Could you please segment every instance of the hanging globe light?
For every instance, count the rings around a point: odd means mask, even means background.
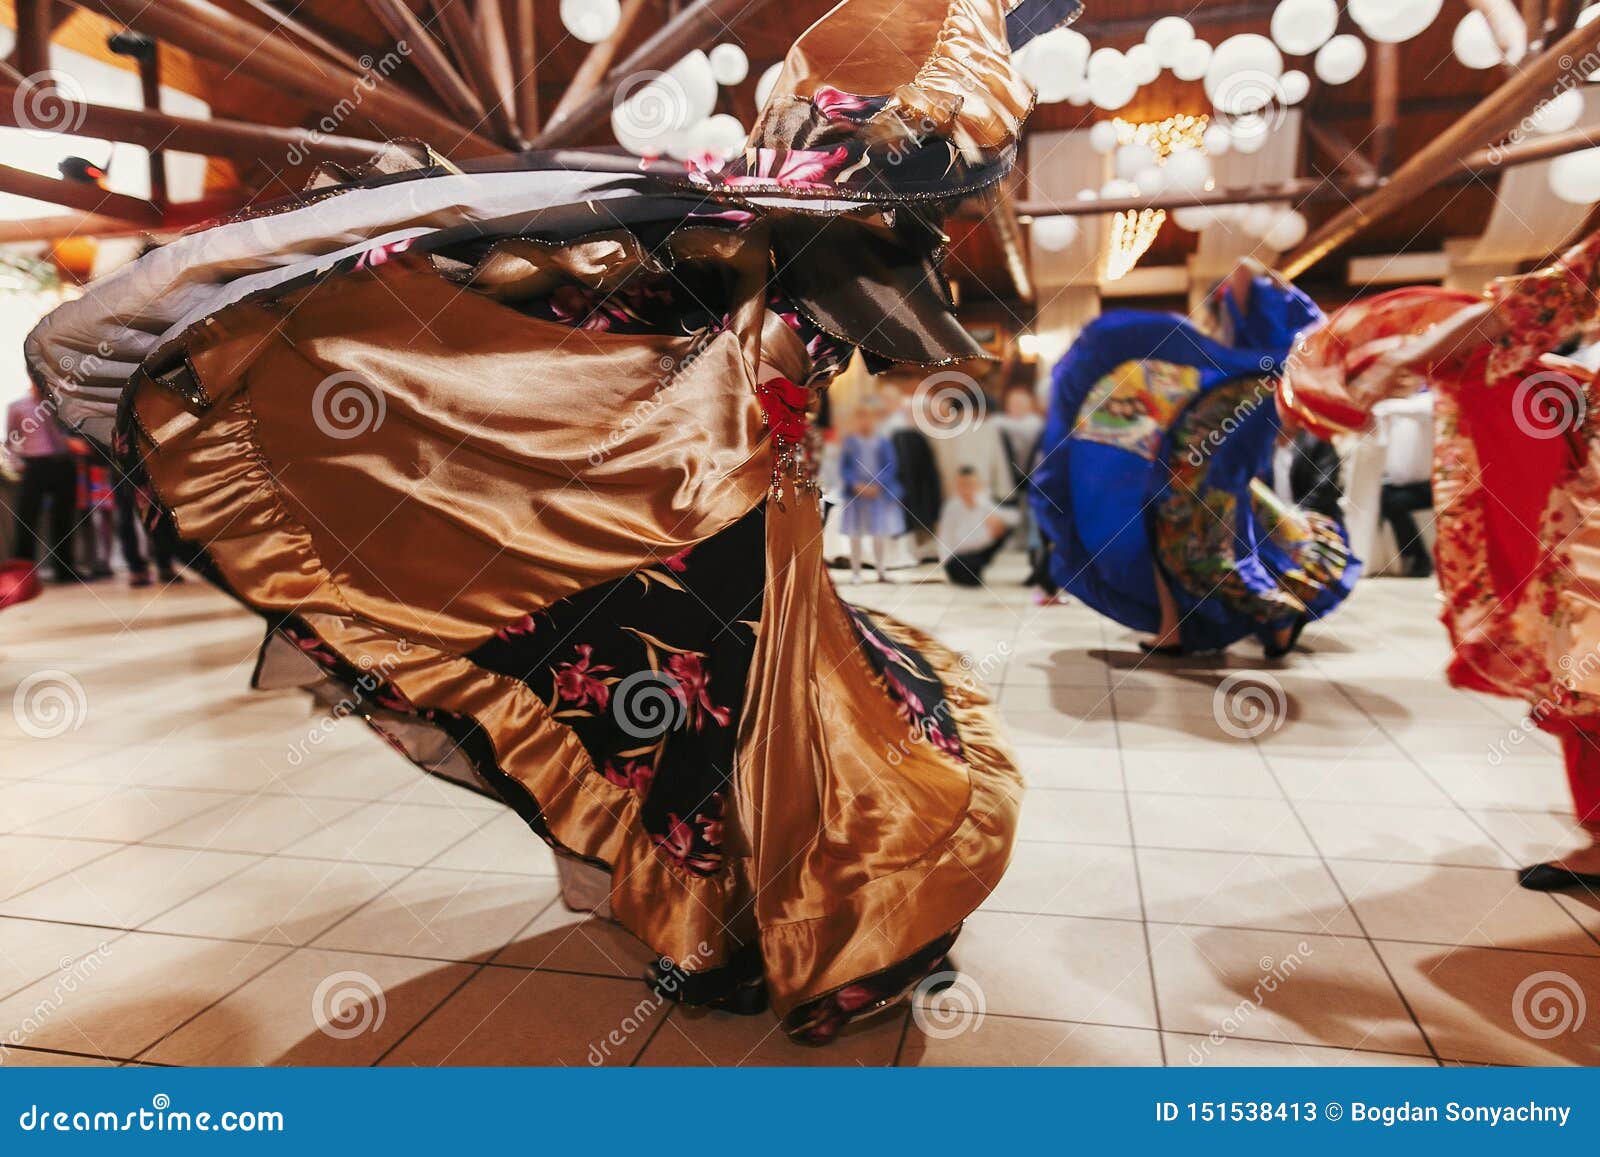
[[[1048,252],[1061,252],[1070,247],[1080,234],[1079,222],[1075,216],[1064,215],[1035,218],[1030,228],[1032,239],[1039,248]]]
[[[1479,12],[1473,9],[1458,24],[1452,37],[1452,49],[1457,59],[1466,67],[1477,70],[1485,70],[1495,67],[1503,62],[1504,58],[1485,17]]]
[[[1549,182],[1552,192],[1562,201],[1576,205],[1590,205],[1600,200],[1600,148],[1592,148],[1560,156],[1552,162],[1549,171]]]
[[[1443,0],[1349,0],[1350,16],[1374,42],[1399,43],[1412,39],[1427,29],[1439,15],[1443,5]]]
[[[1145,41],[1155,53],[1159,66],[1167,68],[1174,67],[1183,45],[1196,39],[1193,26],[1181,16],[1166,16],[1155,21],[1146,33]]]
[[[1090,143],[1095,152],[1102,154],[1109,154],[1116,150],[1119,142],[1118,134],[1116,126],[1112,121],[1099,121],[1090,129],[1089,136]]]
[[[621,17],[620,0],[561,0],[559,12],[561,21],[567,32],[577,39],[592,44],[603,42],[613,36],[620,25]]]
[[[1152,83],[1159,77],[1161,70],[1154,51],[1148,44],[1142,43],[1131,47],[1125,56],[1137,84],[1144,85]]]
[[[709,61],[713,75],[718,84],[725,87],[736,86],[745,80],[749,71],[749,60],[743,49],[737,45],[730,43],[716,45],[709,53]]]
[[[1301,243],[1308,234],[1309,229],[1307,220],[1300,212],[1291,209],[1279,213],[1264,238],[1265,243],[1271,248],[1280,252],[1288,251]]]
[[[1336,0],[1282,0],[1273,14],[1270,25],[1271,37],[1286,54],[1301,56],[1314,53],[1333,36],[1337,28],[1339,12]]]
[[[764,71],[757,83],[755,91],[755,98],[758,107],[766,104],[776,86],[783,69],[783,61],[774,64]]]
[[[1328,41],[1319,51],[1315,59],[1314,70],[1319,79],[1332,86],[1342,85],[1354,79],[1365,67],[1367,52],[1365,44],[1359,37],[1348,34],[1339,34]]]
[[[1581,91],[1575,88],[1569,88],[1538,106],[1529,118],[1531,125],[1536,132],[1547,134],[1563,132],[1575,126],[1584,113],[1584,99]]]
[[[1172,71],[1177,78],[1184,81],[1198,81],[1206,75],[1213,51],[1211,46],[1206,40],[1196,39],[1187,42],[1178,49]]]

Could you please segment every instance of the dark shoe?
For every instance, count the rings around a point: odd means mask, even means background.
[[[1518,882],[1523,888],[1538,892],[1575,891],[1586,891],[1600,895],[1600,875],[1576,872],[1550,863],[1540,863],[1518,870]]]
[[[1142,640],[1137,644],[1142,652],[1153,657],[1168,658],[1181,658],[1188,654],[1187,649],[1181,644],[1157,645]]]
[[[130,586],[133,588],[147,588],[152,586],[152,579],[148,571],[139,571],[133,573],[130,577]]]
[[[1274,660],[1284,658],[1294,651],[1303,632],[1310,620],[1302,616],[1293,626],[1286,642],[1281,648],[1270,642],[1263,642],[1264,654],[1267,659]]]
[[[62,585],[85,583],[91,581],[81,573],[75,570],[64,568],[57,568],[53,573],[50,580],[53,584]]]
[[[161,572],[159,577],[162,585],[174,585],[183,584],[185,580],[181,572],[169,570]]]

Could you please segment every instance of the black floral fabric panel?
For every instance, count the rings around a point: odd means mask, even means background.
[[[723,532],[689,550],[572,597],[506,627],[466,657],[481,667],[523,681],[559,721],[572,728],[602,776],[639,796],[643,826],[661,852],[678,867],[693,874],[712,875],[723,866],[723,818],[729,802],[739,720],[761,612],[765,577],[765,513],[759,508]]]
[[[870,612],[845,603],[846,610],[860,639],[862,650],[870,666],[883,681],[903,720],[937,749],[965,761],[964,753],[945,688],[936,671],[920,653],[895,641],[880,628]]]

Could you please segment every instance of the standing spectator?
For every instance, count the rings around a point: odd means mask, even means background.
[[[843,440],[841,460],[841,479],[846,497],[841,516],[842,530],[849,536],[852,582],[861,582],[863,542],[870,537],[878,582],[888,582],[887,555],[889,539],[906,533],[907,527],[901,500],[898,466],[892,441],[882,430],[883,407],[877,398],[869,396],[859,402],[852,417],[852,433]]]
[[[949,581],[959,586],[974,587],[982,585],[982,575],[1006,541],[1016,523],[1016,513],[1001,508],[985,489],[976,470],[969,466],[958,469],[954,482],[954,494],[945,504],[940,519],[938,533],[941,561]]]
[[[36,386],[30,397],[16,399],[7,409],[6,440],[8,452],[21,461],[21,479],[18,493],[13,557],[43,567],[39,554],[39,533],[44,507],[49,504],[50,531],[45,543],[45,555],[51,563],[55,582],[73,582],[80,578],[72,563],[72,532],[77,502],[77,466],[67,438],[55,418],[53,406]]]
[[[1413,515],[1433,507],[1431,483],[1434,441],[1433,394],[1425,392],[1411,397],[1380,402],[1373,409],[1378,435],[1385,450],[1385,469],[1380,501],[1382,517],[1392,528],[1409,577],[1431,578],[1434,565]]]
[[[114,483],[112,493],[121,552],[130,574],[130,585],[138,589],[151,586],[150,562],[154,563],[157,575],[164,586],[184,582],[181,573],[175,568],[173,538],[164,522],[149,528],[145,535],[149,556],[148,561],[141,540],[141,527],[135,501],[135,484],[113,462],[109,467]]]

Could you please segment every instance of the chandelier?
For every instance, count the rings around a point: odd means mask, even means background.
[[[1112,121],[1116,129],[1119,147],[1130,145],[1144,145],[1154,153],[1157,165],[1163,165],[1171,154],[1182,149],[1200,149],[1209,117],[1179,114],[1160,121],[1137,123],[1117,118]],[[1117,212],[1112,219],[1105,275],[1107,281],[1119,280],[1132,270],[1153,244],[1168,214],[1161,209]]]

